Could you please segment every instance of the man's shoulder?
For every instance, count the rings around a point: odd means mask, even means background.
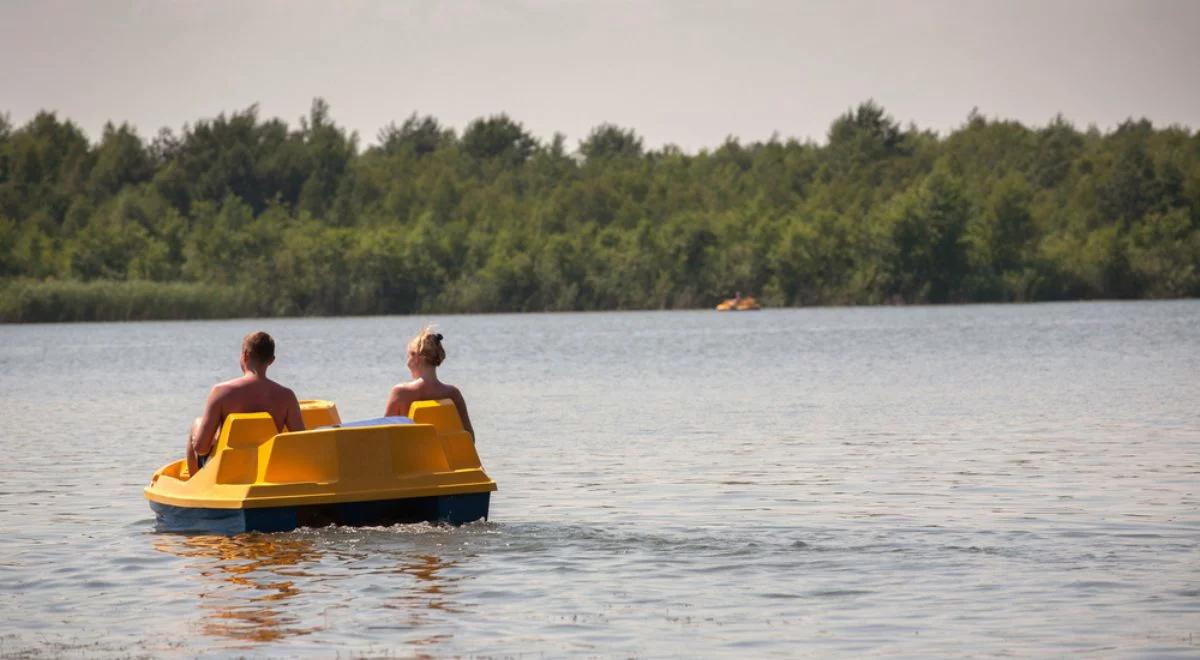
[[[277,396],[287,400],[298,400],[296,395],[292,389],[279,383],[274,381],[270,381],[272,388]]]
[[[274,390],[290,393],[294,392],[292,389],[278,382],[274,381],[268,381]]]
[[[210,396],[216,398],[221,398],[226,397],[239,389],[240,379],[233,379],[217,383],[211,387]]]
[[[213,390],[230,391],[235,391],[246,388],[251,386],[251,381],[249,381],[245,375],[243,375],[220,382],[213,386]]]

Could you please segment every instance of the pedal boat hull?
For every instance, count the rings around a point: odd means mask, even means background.
[[[386,526],[404,523],[430,522],[457,525],[488,519],[490,492],[455,495],[412,498],[250,509],[225,509],[178,507],[151,501],[150,505],[156,516],[156,526],[160,531],[235,534],[247,532],[287,532],[303,527],[315,528],[331,525],[354,526]]]

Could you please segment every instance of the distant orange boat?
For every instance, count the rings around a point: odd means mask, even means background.
[[[727,299],[720,303],[715,307],[716,311],[752,311],[761,309],[760,305],[753,296],[742,297],[738,295],[733,298]]]

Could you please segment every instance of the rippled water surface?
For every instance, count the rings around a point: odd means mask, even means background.
[[[1200,650],[1200,301],[1009,306],[771,310],[755,313],[674,312],[0,326],[0,395],[6,408],[0,448],[0,655],[512,655],[517,653],[646,656],[1101,654],[1196,657]],[[461,527],[328,528],[230,537],[159,534],[141,491],[153,470],[181,454],[185,431],[213,382],[236,375],[240,337],[259,327],[276,335],[279,357],[270,373],[305,397],[334,399],[346,420],[380,415],[389,386],[403,378],[403,344],[424,320],[439,320],[450,356],[441,374],[466,392],[485,467],[499,484],[489,522]]]

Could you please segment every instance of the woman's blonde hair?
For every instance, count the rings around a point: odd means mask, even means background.
[[[442,343],[443,336],[435,332],[433,326],[426,326],[408,343],[408,352],[421,357],[428,364],[435,367],[439,366],[444,360],[446,356]]]

